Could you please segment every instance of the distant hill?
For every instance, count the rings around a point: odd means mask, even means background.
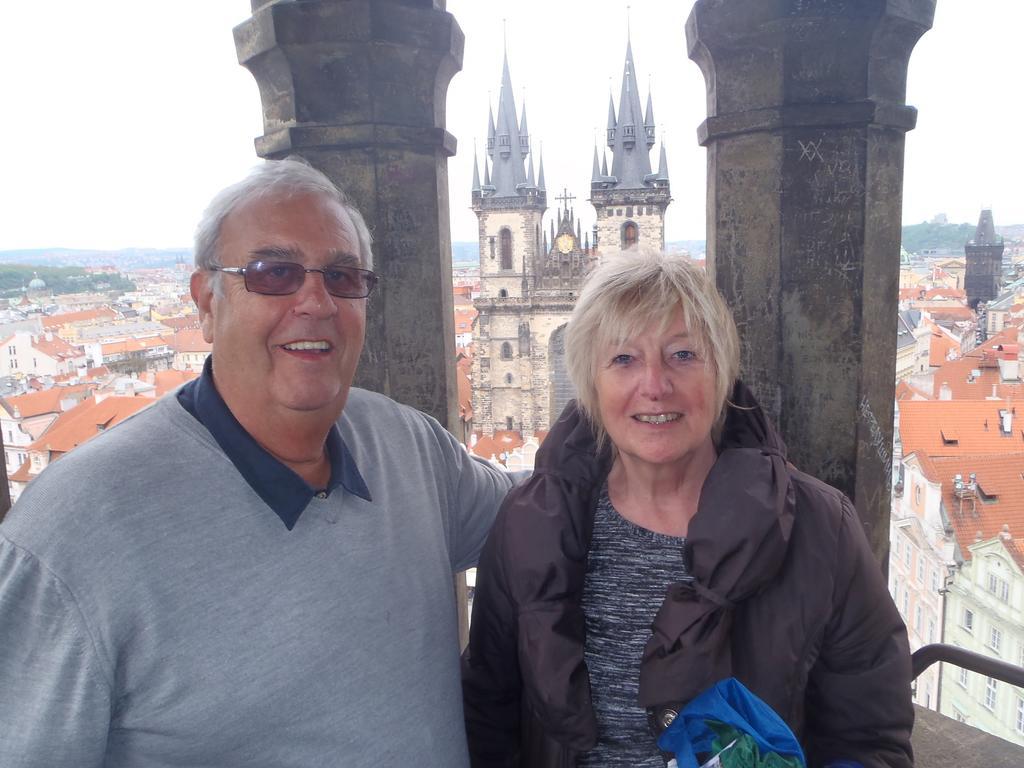
[[[39,265],[0,264],[0,298],[13,298],[21,295],[32,280],[37,277],[44,281],[47,289],[55,295],[71,293],[114,291],[119,293],[136,290],[136,284],[117,274],[87,274],[82,267],[50,267]]]
[[[156,268],[173,266],[180,258],[191,265],[193,258],[191,249],[182,248],[176,249],[132,248],[111,251],[61,248],[10,250],[0,252],[0,264],[18,264],[51,267],[94,267],[112,265],[122,269]]]
[[[943,224],[931,222],[902,227],[902,245],[908,252],[920,254],[926,251],[949,252],[962,254],[965,243],[974,237],[976,230],[976,224],[967,223],[957,224]],[[1016,239],[1024,237],[1024,225],[996,226],[997,233],[1008,239]]]

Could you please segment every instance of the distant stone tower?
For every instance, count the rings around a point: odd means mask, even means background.
[[[990,302],[998,296],[1001,284],[1002,260],[1004,245],[1002,238],[996,235],[992,211],[988,209],[982,209],[974,238],[965,245],[966,266],[964,287],[970,307],[976,308],[979,302]]]
[[[558,199],[566,204],[559,212],[557,228],[552,221],[550,246],[541,224],[547,203],[542,159],[538,160],[536,178],[525,111],[518,119],[506,55],[496,121],[490,112],[483,182],[475,159],[471,206],[478,217],[481,293],[475,304],[479,314],[474,335],[473,394],[475,430],[488,437],[501,430],[519,431],[525,438],[546,430],[573,392],[565,371],[563,330],[591,260],[588,236],[586,247],[580,243],[580,229],[570,205],[573,198],[566,193]]]
[[[649,154],[656,141],[652,96],[648,93],[646,113],[642,112],[631,45],[628,41],[618,113],[610,95],[608,108],[607,145],[612,151],[612,166],[609,174],[606,155],[595,147],[594,153],[590,201],[596,210],[595,239],[598,250],[625,249],[639,245],[663,250],[665,242],[664,229],[665,212],[671,200],[665,147],[662,141],[658,172],[652,172]]]
[[[525,380],[520,360],[529,354],[529,333],[521,328],[531,272],[541,248],[542,220],[547,204],[541,163],[539,180],[535,180],[525,106],[520,120],[517,114],[506,53],[504,61],[496,122],[489,106],[487,141],[487,156],[484,161],[484,179],[481,185],[478,164],[475,157],[471,205],[478,218],[481,289],[476,305],[478,312],[473,370],[474,422],[483,435],[492,435],[496,429],[522,430],[525,426],[521,403],[523,386],[530,387],[529,375]]]

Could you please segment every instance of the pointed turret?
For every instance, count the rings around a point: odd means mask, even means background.
[[[529,157],[528,165],[527,184],[528,188],[536,188],[537,186],[535,179],[534,170],[533,158],[532,153]]]
[[[983,209],[981,212],[972,245],[993,245],[1002,243],[1001,239],[997,237],[994,227],[994,219],[991,209]]]
[[[484,184],[486,188],[492,188],[489,169],[489,163],[485,158],[484,179]]]
[[[472,193],[480,193],[481,191],[480,179],[477,154],[474,149],[473,181],[472,184]]]
[[[529,133],[527,125],[527,114],[526,110],[525,97],[524,100],[519,130],[521,152],[525,158],[525,155],[530,151],[529,140]]]
[[[488,155],[493,157],[493,151],[495,147],[496,138],[495,137],[496,131],[493,110],[490,104],[488,110],[489,114],[488,121],[487,146]]]
[[[613,98],[612,94],[609,92],[608,118],[607,123],[607,143],[609,147],[613,147],[616,139],[616,117]]]
[[[544,190],[546,189],[544,173],[543,156],[541,149],[539,156],[539,163],[537,185],[539,190]]]
[[[659,180],[669,181],[666,148],[664,140],[662,140],[660,150],[659,167],[657,176]]]
[[[594,151],[592,175],[592,182],[599,182],[601,177],[601,172],[599,163],[597,147],[595,143]]]
[[[607,155],[603,153],[602,158],[602,163],[601,172],[602,176],[606,177],[608,176]]]
[[[654,147],[655,139],[655,127],[652,96],[649,89],[648,94],[647,104],[645,112],[644,126],[648,148]]]

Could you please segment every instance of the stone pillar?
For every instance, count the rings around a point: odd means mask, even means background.
[[[253,16],[234,30],[238,59],[256,78],[263,105],[265,134],[255,140],[257,154],[268,159],[300,154],[339,185],[363,212],[374,238],[374,267],[382,283],[368,304],[367,337],[355,384],[382,393],[432,415],[455,435],[459,434],[456,378],[447,159],[455,153],[456,141],[445,129],[446,92],[451,78],[461,67],[465,36],[441,0],[252,0]],[[468,639],[468,601],[464,573],[454,580],[462,647]]]
[[[368,304],[367,337],[355,384],[388,395],[432,415],[456,434],[458,426],[447,165],[457,142],[445,129],[445,99],[450,78],[460,69],[465,37],[441,0],[252,0],[253,16],[233,30],[239,61],[253,73],[259,87],[264,113],[264,135],[255,140],[257,154],[268,159],[300,154],[337,183],[352,199],[364,215],[374,237],[374,267],[382,283]]]
[[[707,264],[734,312],[742,342],[742,375],[783,433],[794,464],[843,491],[854,500],[878,559],[887,560],[904,137],[916,123],[916,110],[905,104],[908,61],[915,42],[931,27],[936,0],[697,0],[686,25],[689,56],[700,66],[706,80],[708,118],[699,129],[699,142],[708,149]]]

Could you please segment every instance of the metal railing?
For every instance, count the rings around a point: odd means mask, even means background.
[[[969,670],[1019,687],[1024,688],[1024,667],[1019,666],[947,644],[928,644],[911,654],[912,675],[915,680],[923,671],[936,662],[947,662]]]

